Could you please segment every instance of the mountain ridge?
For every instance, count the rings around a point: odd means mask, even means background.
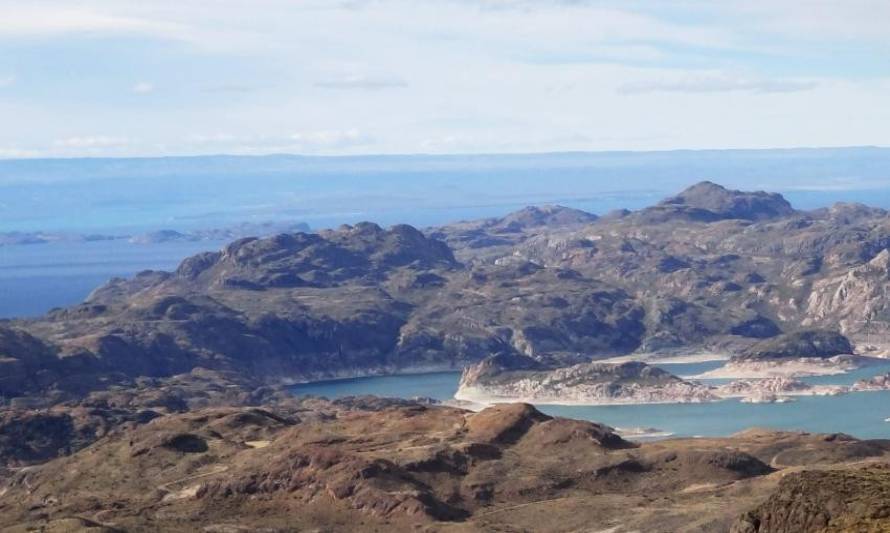
[[[175,272],[143,272],[127,280],[113,280],[93,293],[85,303],[37,319],[7,321],[6,326],[27,332],[59,354],[46,373],[63,377],[31,388],[31,393],[55,389],[63,398],[109,374],[165,376],[199,367],[242,372],[275,382],[406,371],[414,368],[457,369],[495,353],[511,353],[570,364],[637,352],[706,349],[739,352],[762,339],[806,329],[838,329],[857,340],[864,331],[857,318],[881,312],[881,276],[860,276],[857,269],[881,269],[880,254],[890,246],[890,217],[886,212],[848,206],[808,212],[794,210],[779,194],[735,192],[704,181],[657,205],[617,217],[601,218],[561,206],[527,208],[501,218],[467,222],[420,231],[404,224],[385,229],[370,222],[313,233],[295,233],[234,241],[222,250],[186,258]],[[702,218],[669,211],[678,206],[712,214]],[[656,221],[646,214],[667,205],[671,208]],[[849,287],[838,301],[836,283]]]

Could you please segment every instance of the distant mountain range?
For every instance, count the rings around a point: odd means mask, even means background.
[[[242,223],[231,227],[188,231],[182,232],[170,229],[164,229],[133,235],[119,235],[85,234],[58,232],[0,232],[0,246],[31,245],[61,242],[88,242],[118,240],[125,240],[133,244],[154,244],[166,242],[201,241],[221,241],[232,240],[249,236],[265,236],[287,232],[307,232],[311,230],[306,223],[266,222],[264,223]]]
[[[168,227],[182,232],[211,227],[227,227],[249,220],[303,221],[318,229],[369,220],[385,225],[408,223],[418,227],[449,224],[455,221],[501,216],[527,205],[558,204],[601,215],[618,208],[641,209],[695,182],[711,180],[732,188],[752,188],[781,192],[800,209],[812,209],[840,201],[866,201],[871,205],[890,208],[890,148],[857,148],[635,152],[609,152],[494,155],[309,157],[285,155],[99,159],[0,160],[0,227],[5,231],[75,232],[83,234],[132,235]]]

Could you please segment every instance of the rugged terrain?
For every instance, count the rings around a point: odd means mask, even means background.
[[[269,404],[263,408],[230,406],[156,415],[148,421],[120,424],[93,444],[72,454],[45,463],[9,469],[0,479],[0,526],[11,531],[420,531],[655,531],[727,531],[735,521],[737,531],[816,531],[791,527],[802,523],[887,524],[885,515],[866,516],[855,504],[825,508],[826,519],[809,517],[793,507],[778,511],[769,491],[814,507],[833,496],[817,492],[805,497],[787,487],[796,479],[817,476],[844,478],[860,475],[851,465],[881,464],[890,450],[890,441],[859,441],[846,436],[754,431],[721,439],[671,440],[638,445],[624,440],[607,427],[588,422],[551,418],[524,404],[499,405],[477,413],[433,405],[368,398],[349,398],[334,402],[309,399]],[[876,482],[884,486],[882,470],[873,468]],[[881,492],[857,499],[880,498]],[[796,475],[805,464],[809,471]]]
[[[733,361],[758,360],[779,360],[789,358],[827,358],[855,353],[853,347],[847,338],[839,333],[831,331],[809,330],[801,330],[796,332],[778,335],[770,339],[766,339],[755,344],[733,357]]]
[[[778,194],[731,191],[705,181],[648,209],[597,216],[558,206],[529,208],[499,219],[460,223],[423,232],[404,224],[385,229],[368,222],[313,234],[301,233],[237,240],[220,251],[187,258],[175,272],[144,272],[128,280],[114,280],[95,291],[83,305],[53,311],[41,319],[0,323],[0,347],[3,351],[0,397],[49,397],[50,403],[141,376],[165,377],[200,367],[243,373],[270,383],[427,369],[457,369],[495,353],[518,354],[567,366],[613,355],[658,351],[716,350],[740,355],[803,330],[839,330],[833,349],[852,340],[861,354],[881,351],[890,275],[890,216],[884,210],[845,204],[808,212],[796,211]]]
[[[557,373],[564,384],[603,378],[621,390],[686,386],[684,382],[639,363],[605,367],[596,361],[615,355],[711,350],[734,355],[734,364],[782,365],[804,355],[831,370],[857,361],[843,352],[882,353],[890,283],[890,213],[846,203],[810,212],[797,211],[776,193],[730,191],[706,181],[647,209],[597,216],[557,206],[528,208],[506,217],[420,230],[402,224],[385,229],[368,222],[327,231],[239,239],[219,251],[186,258],[175,272],[146,272],[99,287],[83,304],[53,311],[38,319],[2,321],[0,332],[0,527],[54,531],[177,530],[187,531],[324,530],[577,530],[592,527],[614,531],[826,531],[887,526],[880,501],[884,485],[885,441],[858,441],[848,436],[750,432],[722,439],[669,440],[635,446],[602,425],[547,417],[526,405],[498,406],[476,413],[426,403],[357,398],[334,402],[290,397],[282,384],[332,377],[461,368],[486,360],[521,362],[513,371]],[[751,388],[781,395],[800,388],[795,382],[775,380]],[[837,498],[820,491],[821,480],[836,480],[845,491]],[[856,384],[862,390],[887,387],[886,377]],[[807,509],[828,509],[812,520]]]

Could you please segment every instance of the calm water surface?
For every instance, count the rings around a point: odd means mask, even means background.
[[[113,277],[129,277],[140,271],[151,269],[172,270],[185,258],[198,252],[219,249],[224,243],[211,241],[158,243],[149,245],[131,244],[122,240],[80,243],[58,243],[11,246],[0,246],[0,318],[37,316],[55,307],[68,306],[82,302],[91,291]]]
[[[552,415],[596,421],[623,428],[640,427],[654,427],[682,436],[724,436],[752,427],[760,427],[818,432],[845,432],[861,438],[890,438],[890,423],[884,421],[890,414],[890,391],[853,393],[839,396],[796,397],[795,402],[771,404],[746,404],[734,399],[702,404],[678,404],[599,406],[576,406],[542,405],[539,410]],[[317,395],[331,398],[368,394],[383,396],[409,398],[421,396],[444,400],[451,399],[457,389],[460,374],[455,372],[348,379],[297,385],[292,390],[299,395]],[[890,371],[889,363],[863,368],[848,374],[804,379],[814,383],[849,384],[859,379]],[[658,365],[678,375],[691,375],[719,367],[721,362]]]

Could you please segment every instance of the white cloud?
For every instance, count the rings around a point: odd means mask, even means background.
[[[155,86],[152,83],[144,81],[140,81],[131,87],[131,91],[137,94],[145,94],[153,92],[155,90]]]
[[[189,134],[184,139],[184,145],[196,148],[200,151],[221,152],[243,154],[284,153],[321,154],[347,152],[368,147],[376,142],[374,137],[356,128],[341,130],[310,130],[284,135],[240,135],[223,132]]]
[[[249,139],[225,133],[214,133],[212,134],[192,134],[187,136],[185,140],[186,142],[194,144],[220,144],[236,142],[243,142]]]
[[[0,89],[4,88],[9,87],[15,84],[17,80],[17,77],[13,75],[7,75],[5,76],[0,76]]]
[[[138,155],[295,152],[333,154],[460,151],[464,152],[737,147],[885,143],[890,136],[890,107],[885,102],[890,82],[881,62],[890,33],[884,30],[890,3],[873,1],[728,0],[724,2],[577,0],[215,0],[211,10],[205,0],[0,0],[0,54],[24,50],[30,54],[14,72],[35,91],[0,91],[0,146],[23,146],[54,155]],[[145,92],[164,92],[148,106],[118,94],[123,91]],[[110,47],[97,69],[86,54],[106,44]],[[83,66],[75,78],[56,66],[70,60]],[[115,136],[79,136],[81,132],[113,132]],[[186,136],[184,126],[204,133]]]
[[[66,2],[23,3],[16,1],[0,2],[0,36],[46,36],[55,34],[95,32],[152,34],[168,36],[172,36],[183,32],[187,26],[181,23],[154,20],[147,18],[128,16],[114,11],[126,11],[126,6],[123,10],[117,9],[106,3],[103,9],[92,9],[84,7],[73,8]]]
[[[789,0],[782,1],[772,0],[735,0],[725,4],[724,8],[729,11],[729,16],[738,15],[757,21],[756,27],[762,30],[791,37],[823,42],[834,39],[890,44],[890,32],[888,26],[890,19],[890,3],[885,0],[808,0],[804,2]]]
[[[0,159],[8,159],[31,158],[40,156],[41,152],[34,150],[15,147],[0,147]]]
[[[816,88],[818,84],[814,81],[785,79],[751,79],[715,76],[695,77],[677,80],[649,80],[630,82],[621,85],[617,91],[624,94],[642,94],[660,92],[698,93],[712,93],[741,91],[759,93],[782,93],[804,91]]]
[[[247,94],[255,91],[257,88],[249,85],[241,84],[220,84],[206,87],[202,91],[209,93],[218,93],[223,94],[227,93],[232,94]]]
[[[337,149],[371,145],[374,141],[372,137],[355,128],[345,130],[326,130],[302,132],[295,133],[290,135],[289,139],[298,146],[313,149]]]
[[[127,138],[101,135],[95,136],[82,136],[70,137],[54,141],[53,145],[58,148],[71,149],[84,149],[109,148],[126,146],[130,142]]]
[[[376,90],[396,88],[403,88],[408,86],[407,82],[398,78],[388,77],[377,77],[361,75],[350,75],[341,77],[321,80],[314,83],[315,86],[324,89],[347,90]]]

